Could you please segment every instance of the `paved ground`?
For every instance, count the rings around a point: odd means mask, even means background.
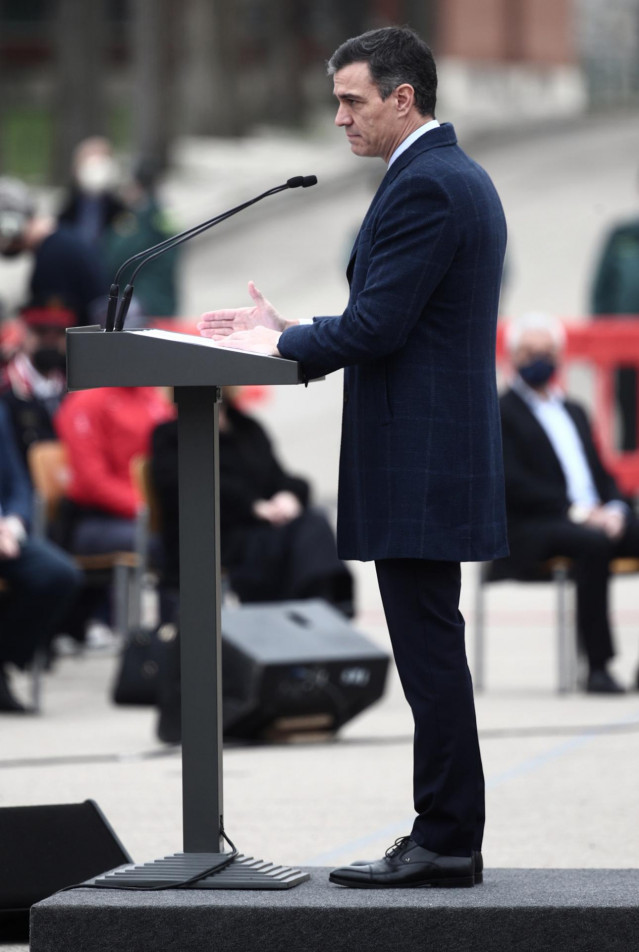
[[[553,594],[549,587],[504,584],[489,589],[487,690],[477,700],[488,793],[488,822],[484,853],[488,867],[636,867],[639,854],[636,789],[639,778],[639,694],[635,691],[616,699],[556,694]],[[213,212],[292,174],[317,173],[326,191],[292,193],[268,214],[192,245],[185,261],[184,314],[244,300],[246,280],[252,276],[285,314],[335,313],[343,306],[345,287],[342,271],[350,240],[369,199],[377,171],[373,162],[360,178],[338,134],[337,146],[321,140],[292,145],[265,140],[246,149],[253,161],[240,165],[238,147],[188,148],[169,190],[186,223],[208,212],[194,204],[192,190],[211,171]],[[284,863],[328,866],[359,857],[377,856],[410,826],[411,724],[394,673],[386,697],[328,743],[226,748],[225,755],[225,822],[241,851]],[[113,708],[107,697],[117,658],[111,650],[63,659],[46,681],[43,716],[36,718],[0,718],[0,806],[97,800],[136,861],[150,859],[181,849],[180,754],[155,742],[153,711]],[[470,151],[491,171],[504,198],[511,231],[511,277],[504,305],[510,313],[539,306],[575,316],[583,311],[587,281],[603,227],[612,220],[631,213],[639,142],[637,126],[620,117],[495,141],[469,140]],[[334,501],[340,397],[339,375],[305,389],[280,388],[258,412],[268,419],[287,464],[312,478],[321,501]],[[613,595],[619,654],[614,666],[622,681],[632,683],[639,658],[638,578],[615,581]],[[386,634],[370,566],[355,565],[359,594],[357,627],[385,646]],[[472,660],[474,566],[466,566],[464,598]],[[586,376],[578,383],[588,398]]]

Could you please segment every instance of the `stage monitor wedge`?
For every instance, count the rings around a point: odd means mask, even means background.
[[[81,803],[26,806],[12,806],[0,808],[0,925],[4,923],[11,934],[25,935],[28,931],[28,913],[30,906],[65,887],[73,885],[132,860],[95,801],[87,800]]]
[[[230,607],[222,609],[222,653],[224,674],[223,719],[225,737],[260,740],[315,733],[333,733],[380,698],[384,692],[390,656],[353,628],[341,613],[324,601],[317,599]]]

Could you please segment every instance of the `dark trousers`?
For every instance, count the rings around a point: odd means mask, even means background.
[[[639,521],[631,516],[620,539],[612,540],[600,530],[571,522],[566,518],[539,519],[511,530],[511,556],[524,563],[543,561],[556,556],[565,556],[573,559],[576,590],[576,617],[580,642],[586,654],[591,669],[601,668],[614,654],[613,641],[609,618],[608,592],[609,584],[609,562],[616,557],[639,557]]]
[[[477,732],[472,684],[465,651],[465,622],[459,610],[461,576],[460,563],[412,559],[389,559],[376,562],[379,586],[399,676],[414,719],[414,804],[417,815],[411,836],[423,847],[447,855],[469,855],[473,849],[481,849],[485,814],[484,799],[484,781]]]
[[[58,633],[57,625],[63,621],[82,583],[82,574],[69,557],[58,547],[44,540],[28,539],[24,543],[17,558],[0,560],[0,576],[10,584],[10,591],[4,596],[0,605],[0,661],[12,661],[20,665],[28,663],[37,647],[48,645],[50,639]]]

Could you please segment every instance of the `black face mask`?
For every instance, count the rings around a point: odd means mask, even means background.
[[[556,365],[555,361],[548,357],[539,357],[528,363],[518,367],[518,373],[527,385],[533,388],[538,388],[542,387],[552,378],[556,371]]]
[[[66,373],[66,359],[65,355],[55,348],[49,347],[42,347],[35,351],[30,359],[34,367],[41,375],[46,376],[55,371]]]

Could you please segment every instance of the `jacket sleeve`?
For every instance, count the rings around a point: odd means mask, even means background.
[[[139,499],[130,479],[121,477],[114,473],[108,464],[104,434],[99,413],[88,413],[81,409],[77,410],[68,397],[62,404],[54,421],[59,437],[66,444],[71,472],[70,497],[79,505],[97,508],[124,518],[134,519],[138,509]]]
[[[32,494],[29,479],[19,455],[13,432],[11,428],[6,407],[0,401],[0,515],[4,516],[15,515],[28,527],[30,523],[32,511]]]
[[[320,376],[349,365],[371,361],[395,352],[403,346],[433,292],[449,267],[457,247],[457,228],[450,198],[442,186],[432,180],[406,175],[386,195],[369,231],[360,234],[359,242],[371,241],[365,285],[350,302],[342,315],[336,319],[321,319],[310,325],[295,326],[283,332],[278,347],[282,356],[300,361],[308,379]]]
[[[231,526],[259,522],[253,511],[253,505],[257,499],[268,499],[280,491],[288,491],[296,495],[304,508],[308,504],[310,491],[308,483],[303,479],[287,473],[282,467],[273,450],[270,439],[260,423],[252,417],[235,410],[232,415],[236,429],[231,436],[220,440],[220,500],[222,524]]]

